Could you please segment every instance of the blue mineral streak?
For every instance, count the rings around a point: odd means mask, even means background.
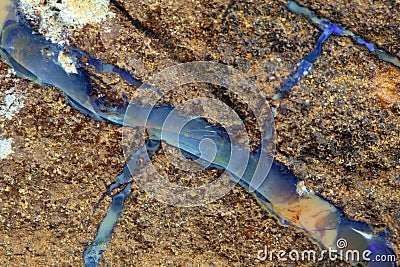
[[[341,28],[334,25],[330,25],[324,29],[322,33],[317,42],[316,46],[312,52],[308,55],[301,61],[300,65],[296,71],[288,77],[288,81],[284,83],[281,87],[280,91],[273,97],[275,100],[279,99],[294,86],[299,82],[301,78],[305,76],[312,67],[313,64],[318,57],[321,53],[322,49],[322,44],[327,40],[329,36],[333,33],[338,34],[336,33],[341,32]]]
[[[392,64],[400,68],[400,61],[398,57],[393,56],[382,50],[376,48],[374,44],[366,41],[360,37],[336,24],[332,23],[325,19],[318,18],[315,13],[308,9],[300,6],[295,1],[288,1],[286,6],[291,11],[305,16],[323,32],[317,41],[316,46],[313,51],[302,60],[297,70],[289,76],[286,82],[282,84],[280,90],[273,96],[273,100],[278,101],[294,86],[299,82],[301,78],[305,76],[312,67],[313,64],[321,53],[322,45],[328,38],[332,34],[350,37],[355,43],[365,46],[369,51],[374,52],[379,58]]]
[[[361,37],[346,29],[343,29],[338,25],[332,23],[325,19],[318,18],[314,12],[308,9],[297,4],[295,1],[289,0],[287,3],[287,8],[293,12],[306,16],[310,21],[320,29],[323,30],[330,27],[336,27],[342,29],[342,30],[338,32],[332,32],[335,34],[343,36],[350,37],[354,42],[358,44],[363,45],[370,51],[376,53],[379,59],[383,60],[392,64],[400,68],[400,60],[398,57],[391,55],[385,51],[377,48],[375,44],[368,42]]]
[[[318,201],[329,207],[323,211],[328,214],[322,218],[333,228],[309,229],[296,225],[294,221],[289,221],[284,217],[279,217],[283,213],[276,208],[308,200],[299,198],[296,192],[298,180],[286,166],[274,161],[270,171],[261,185],[256,191],[250,190],[251,178],[256,170],[257,163],[268,159],[260,157],[260,153],[250,153],[234,146],[233,156],[242,157],[241,153],[245,153],[249,159],[244,173],[235,173],[235,166],[229,165],[227,155],[232,152],[225,149],[232,144],[214,125],[200,119],[191,124],[189,130],[178,135],[183,138],[178,142],[174,140],[163,140],[185,151],[188,158],[196,159],[201,156],[198,144],[206,137],[212,139],[217,146],[217,157],[210,163],[207,158],[198,163],[217,168],[226,169],[233,180],[238,182],[255,196],[261,205],[284,221],[306,231],[319,242],[317,237],[322,233],[334,233],[335,240],[345,237],[357,250],[370,249],[371,256],[388,255],[395,255],[383,238],[373,234],[372,230],[367,225],[347,219],[342,211],[316,195],[309,196]],[[61,52],[66,52],[75,60],[78,67],[83,67],[83,56],[88,59],[88,64],[93,65],[97,72],[116,73],[129,84],[140,87],[143,83],[126,70],[110,64],[105,64],[87,53],[75,48],[62,47],[44,39],[41,35],[34,34],[31,28],[16,16],[15,1],[7,0],[0,0],[0,3],[12,3],[12,8],[1,26],[1,34],[0,53],[4,61],[14,68],[19,75],[30,79],[43,85],[54,85],[66,94],[72,106],[84,114],[89,115],[98,120],[103,120],[122,125],[127,107],[105,107],[91,93],[89,73],[82,68],[78,68],[77,74],[67,73],[57,61],[57,55]],[[116,177],[115,182],[110,186],[101,199],[108,195],[113,198],[106,215],[100,225],[94,241],[88,246],[83,255],[86,266],[98,266],[103,252],[109,244],[113,230],[122,211],[126,197],[131,193],[132,176],[138,173],[157,151],[160,145],[161,136],[158,128],[172,108],[160,107],[153,109],[153,125],[147,128],[151,136],[146,145],[135,152],[130,156],[122,173]],[[289,1],[287,5],[290,10],[305,15],[323,31],[317,42],[316,48],[306,57],[302,61],[296,72],[290,76],[287,83],[283,84],[280,92],[285,92],[289,90],[305,75],[321,52],[323,42],[332,34],[349,36],[358,43],[364,45],[371,51],[375,51],[379,57],[396,65],[398,59],[381,50],[376,49],[374,45],[366,42],[361,38],[335,24],[318,18],[314,13],[303,7],[298,6],[295,2]],[[395,261],[379,262],[371,261],[368,266],[395,266]],[[118,193],[112,194],[113,189],[123,189]],[[147,108],[136,105],[139,110]],[[139,126],[132,122],[132,126]],[[150,86],[154,91],[158,90]],[[321,245],[326,244],[321,241]]]
[[[159,149],[160,141],[148,140],[146,146],[132,154],[124,168],[123,172],[117,176],[114,182],[103,195],[96,205],[96,207],[103,198],[108,195],[112,197],[112,201],[105,216],[101,222],[94,240],[85,250],[83,254],[83,257],[86,267],[94,267],[98,265],[102,258],[102,254],[109,244],[111,239],[112,233],[118,219],[122,212],[126,198],[131,193],[132,181],[131,177],[139,172],[155,153]],[[126,186],[121,192],[114,195],[111,195],[111,191],[124,185]],[[138,161],[139,157],[143,161]]]
[[[73,52],[74,57],[82,58],[85,57],[88,59],[88,64],[93,66],[94,68],[95,66],[96,71],[100,73],[112,73],[117,74],[130,85],[132,85],[138,88],[144,84],[139,80],[134,77],[130,72],[125,69],[119,67],[112,64],[104,64],[101,59],[98,59],[92,56],[88,53],[78,49],[75,48],[70,50]]]
[[[131,188],[132,184],[130,182],[121,192],[112,196],[112,201],[107,211],[106,215],[103,219],[98,229],[98,233],[94,240],[86,250],[84,251],[83,256],[85,262],[85,266],[90,267],[94,267],[99,265],[103,251],[106,249],[110,242],[113,230],[120,215],[121,215],[126,197],[131,193]]]

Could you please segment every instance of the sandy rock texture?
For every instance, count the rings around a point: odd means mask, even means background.
[[[332,35],[323,46],[322,53],[307,76],[298,83],[283,101],[276,119],[277,144],[276,159],[286,164],[309,188],[341,208],[349,218],[365,222],[386,234],[396,253],[400,255],[400,104],[400,69],[378,59],[365,48],[354,44],[347,38]],[[16,77],[5,64],[0,63],[0,103],[4,102],[10,88],[24,96],[24,105],[12,119],[0,115],[0,138],[12,140],[12,153],[0,161],[0,261],[7,266],[83,266],[82,253],[92,240],[109,203],[109,199],[102,203],[97,213],[91,217],[95,203],[124,166],[121,130],[118,126],[94,121],[71,108],[55,87],[44,88],[27,80]],[[159,71],[179,63],[204,60],[228,64],[248,75],[268,99],[297,65],[313,48],[321,32],[301,16],[290,12],[283,1],[244,1],[210,0],[171,1],[161,0],[133,1],[117,0],[106,6],[112,14],[100,23],[90,23],[80,28],[68,29],[68,43],[108,62],[131,70],[139,79],[146,80]],[[349,266],[347,262],[326,260],[322,262],[297,261],[277,262],[257,260],[257,253],[266,246],[272,250],[320,250],[304,233],[281,225],[258,206],[254,198],[239,186],[217,201],[200,207],[182,208],[160,203],[135,184],[100,266]],[[366,1],[300,1],[318,14],[353,31],[399,57],[400,26],[398,1],[383,1],[379,4]],[[238,111],[246,115],[246,107],[223,90],[178,88],[167,101],[172,104],[180,103],[192,96],[212,96],[228,103]],[[100,88],[98,93],[118,101],[122,91],[134,95],[136,89],[105,75],[104,80],[114,84],[112,88]],[[171,180],[186,182],[189,173],[172,168],[160,152],[153,160],[154,165],[166,170]],[[202,171],[204,179],[216,176],[216,171]],[[250,119],[247,125],[252,136],[253,123]]]

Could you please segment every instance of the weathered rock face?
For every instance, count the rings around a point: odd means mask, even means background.
[[[306,76],[295,86],[283,100],[276,118],[277,146],[276,158],[290,167],[310,189],[342,208],[349,218],[366,222],[379,230],[387,230],[395,252],[399,254],[400,231],[399,218],[400,153],[399,68],[379,60],[364,47],[353,44],[347,37],[331,36],[323,46],[322,53]],[[93,121],[69,107],[55,88],[43,88],[27,80],[17,78],[4,63],[0,65],[0,109],[5,108],[11,88],[24,98],[24,105],[13,118],[0,113],[0,140],[12,140],[12,153],[0,160],[0,245],[0,261],[12,266],[83,265],[82,252],[92,240],[108,203],[103,203],[95,216],[91,218],[94,204],[125,163],[121,145],[121,130],[113,125]],[[151,1],[120,1],[118,5],[104,1],[47,1],[43,2],[22,1],[23,10],[36,20],[37,29],[54,41],[69,43],[109,62],[133,71],[137,77],[146,80],[158,71],[175,64],[197,60],[210,60],[231,65],[250,76],[261,88],[263,94],[271,97],[297,65],[314,47],[321,32],[301,16],[290,12],[284,2],[196,1],[185,2]],[[257,253],[263,249],[291,251],[320,250],[302,233],[295,232],[293,228],[280,226],[276,220],[265,215],[253,198],[238,186],[222,199],[206,206],[191,208],[178,208],[160,203],[134,185],[132,196],[128,198],[123,215],[116,227],[111,244],[104,254],[104,265],[116,266],[191,265],[266,265],[257,259]],[[303,3],[318,14],[349,29],[399,57],[399,28],[398,3],[365,4],[337,2],[336,7],[317,0],[312,3]],[[236,108],[239,113],[246,115],[246,107],[226,92],[209,89],[178,88],[166,101],[175,105],[195,96],[212,95]],[[173,167],[163,154],[157,154],[152,163],[168,174],[171,181],[190,184],[189,174]],[[119,100],[121,90],[132,96],[136,90],[106,76],[102,80],[116,85],[112,88],[99,88],[97,93]],[[345,262],[326,260],[322,262],[295,261],[294,266],[348,266]],[[217,175],[217,171],[204,171],[195,179],[208,181]],[[255,123],[250,120],[246,126],[257,141],[257,133],[250,130]]]
[[[37,0],[19,0],[19,8],[23,11],[27,18],[31,19],[36,24],[37,30],[47,38],[57,43],[64,44],[68,44],[68,33],[74,29],[80,30],[84,25],[92,23],[100,23],[107,19],[113,18],[113,14],[109,9],[109,0],[90,0],[86,1],[66,0],[51,0],[47,1]]]

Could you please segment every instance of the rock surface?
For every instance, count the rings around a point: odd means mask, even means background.
[[[400,240],[400,171],[400,69],[379,60],[365,48],[355,45],[347,38],[330,36],[313,68],[284,99],[276,119],[277,143],[276,158],[289,166],[307,187],[343,209],[349,218],[365,222],[378,230],[392,233],[388,236],[398,256]],[[43,88],[29,81],[15,77],[2,62],[0,68],[0,104],[4,101],[8,89],[12,87],[24,94],[24,107],[11,120],[0,115],[0,134],[5,138],[12,138],[13,154],[0,161],[0,260],[7,266],[83,266],[82,253],[95,235],[98,224],[104,215],[108,202],[104,202],[95,216],[91,217],[94,204],[124,166],[121,140],[121,129],[113,125],[94,121],[72,109],[54,87]],[[115,15],[98,24],[90,24],[69,33],[70,43],[106,61],[133,71],[138,78],[145,80],[166,67],[193,60],[210,60],[230,65],[247,74],[259,85],[264,95],[271,96],[300,60],[313,49],[320,32],[304,18],[287,10],[283,1],[169,1],[152,0],[144,2],[120,1],[130,18],[111,3],[110,8]],[[238,186],[220,200],[200,207],[180,208],[160,203],[135,185],[115,230],[110,246],[104,254],[104,266],[278,266],[273,261],[259,262],[257,252],[267,246],[269,250],[319,250],[303,233],[283,226],[263,212],[253,197]],[[339,2],[334,5],[319,1],[302,1],[305,5],[332,21],[348,28],[399,57],[399,30],[398,1],[389,1],[379,4],[367,4],[359,1]],[[187,180],[187,173],[170,168],[163,155],[157,155],[152,163],[166,169],[175,180]],[[304,260],[284,263],[290,266],[349,266],[343,261],[311,262]],[[134,94],[135,89],[119,84],[105,93],[116,99],[120,98],[119,90]],[[189,94],[182,88],[170,96],[173,104],[183,102]],[[225,93],[213,92],[218,99],[230,98]],[[240,112],[243,106],[231,101]],[[203,174],[212,177],[213,170]]]

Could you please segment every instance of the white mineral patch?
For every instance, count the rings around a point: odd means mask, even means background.
[[[69,55],[63,52],[59,52],[58,59],[58,61],[62,67],[67,73],[71,73],[78,74],[74,61]]]
[[[0,116],[4,117],[9,120],[18,113],[20,109],[24,107],[23,95],[17,92],[16,92],[14,87],[11,87],[9,90],[5,91],[5,96],[3,100],[0,104]]]
[[[11,138],[7,139],[3,139],[3,137],[4,136],[0,135],[0,160],[7,158],[7,156],[13,153],[12,148],[12,140]]]
[[[313,191],[308,189],[305,184],[304,181],[300,181],[297,183],[296,190],[297,194],[301,197],[306,196],[312,193],[313,193]]]
[[[4,92],[5,94],[3,101],[0,104],[0,116],[9,120],[13,118],[24,106],[24,100],[23,102],[24,97],[21,93],[17,92],[13,86],[10,89]],[[4,159],[13,152],[12,147],[12,138],[4,138],[0,133],[0,160]]]
[[[109,10],[109,0],[49,0],[45,1],[41,0],[20,0],[20,7],[27,17],[39,23],[39,31],[47,38],[54,42],[61,44],[67,44],[68,29],[78,29],[89,23],[98,23],[115,15]]]

